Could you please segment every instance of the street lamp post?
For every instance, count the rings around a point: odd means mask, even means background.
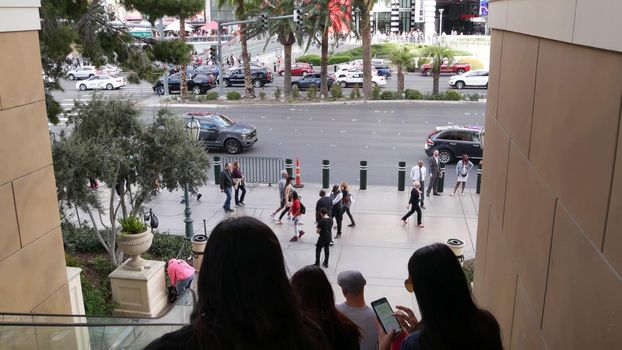
[[[439,37],[443,36],[442,35],[442,23],[443,19],[442,17],[444,10],[445,9],[440,8],[439,11],[440,15],[439,32]]]
[[[361,33],[360,32],[360,12],[361,10],[357,7],[355,10],[355,25],[357,32]]]
[[[184,223],[185,221],[185,239],[191,240],[194,234],[193,229],[193,220],[191,216],[192,213],[189,202],[189,184],[190,183],[186,182],[184,190],[184,196],[185,208],[184,212],[185,216]],[[189,136],[193,140],[198,141],[199,137],[200,129],[200,123],[192,116],[190,121],[186,125],[186,130]]]

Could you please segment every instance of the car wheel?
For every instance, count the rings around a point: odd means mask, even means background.
[[[75,80],[75,76],[73,74],[69,74],[68,78],[71,80]]]
[[[291,88],[292,90],[296,89],[300,90],[300,88],[298,84],[297,83],[293,83],[291,84]]]
[[[339,82],[340,87],[345,88],[347,85],[348,84],[344,81],[340,81],[342,82]]]
[[[231,85],[229,80],[227,79],[223,79],[223,83],[225,87],[230,87]]]
[[[262,85],[261,80],[259,79],[254,79],[252,83],[255,88],[260,88]]]
[[[88,78],[90,78],[94,76],[94,74],[89,74]]]
[[[192,90],[192,93],[197,95],[201,93],[201,90],[199,86],[193,86],[191,92]]]
[[[106,89],[109,90],[113,90],[113,88],[114,88],[112,84],[108,83],[106,86]]]
[[[429,69],[427,70],[425,70],[424,73],[425,76],[430,76],[432,75],[432,71]]]
[[[225,142],[224,147],[226,152],[230,154],[236,154],[240,152],[241,152],[242,148],[240,142],[234,139],[229,139]]]
[[[164,91],[163,87],[157,87],[155,90],[157,96],[161,96],[164,95]]]
[[[457,73],[460,74],[462,74],[466,71],[463,69],[457,69]]]
[[[465,85],[466,84],[462,81],[458,81],[455,83],[455,87],[458,89],[463,89]]]
[[[278,75],[283,76],[284,72],[283,71],[279,71],[278,74]]]
[[[447,150],[439,150],[439,159],[441,163],[446,164],[451,163],[453,160],[453,155],[451,151]]]
[[[309,73],[307,71],[303,71],[302,74],[303,77],[307,75]]]
[[[79,88],[81,91],[85,91],[87,88],[85,84],[80,84]]]

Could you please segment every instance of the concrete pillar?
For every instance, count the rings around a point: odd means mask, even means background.
[[[424,20],[424,28],[425,42],[430,43],[434,41],[436,30],[435,18],[436,14],[436,0],[423,0]]]

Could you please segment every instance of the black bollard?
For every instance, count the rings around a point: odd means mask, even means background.
[[[220,180],[221,164],[221,160],[220,156],[214,156],[214,180],[216,185],[220,185]]]
[[[293,177],[293,160],[291,159],[286,159],[285,162],[285,168],[288,174],[288,176]]]
[[[366,190],[367,186],[367,161],[360,161],[360,190]]]
[[[330,184],[330,161],[328,160],[322,160],[322,188],[324,189],[328,189]]]
[[[476,194],[480,194],[481,186],[481,182],[483,163],[483,159],[479,164],[478,166],[477,173],[476,193]]]
[[[444,190],[444,184],[445,178],[444,180],[445,170],[445,165],[442,163],[440,163],[440,174],[438,179],[437,180],[437,191],[438,193],[442,193]]]
[[[398,191],[404,191],[405,189],[405,178],[406,162],[402,161],[401,160],[398,164]]]

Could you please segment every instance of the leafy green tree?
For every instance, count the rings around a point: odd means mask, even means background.
[[[404,75],[403,68],[412,62],[416,56],[415,52],[406,45],[401,45],[403,46],[392,49],[389,54],[389,58],[393,64],[397,65],[397,90],[400,95],[404,92]]]
[[[204,8],[205,4],[205,0],[122,0],[122,3],[128,8],[137,10],[147,17],[152,24],[159,18],[166,16],[178,17],[180,25],[179,37],[181,42],[185,43],[186,36],[185,25],[185,20],[194,15]],[[187,78],[186,65],[190,62],[191,58],[190,54],[186,55],[177,55],[177,62],[166,61],[170,63],[181,65],[181,70],[180,93],[183,100],[187,97]]]
[[[239,24],[239,35],[242,52],[242,59],[245,82],[246,97],[255,97],[254,87],[251,80],[250,60],[249,60],[247,40],[247,24]],[[228,5],[235,9],[235,15],[238,20],[246,20],[248,17],[248,13],[259,7],[261,0],[218,0],[217,3],[219,8]]]
[[[206,183],[209,164],[208,154],[201,144],[191,139],[186,132],[184,122],[168,110],[160,110],[152,123],[146,126],[139,121],[140,110],[134,101],[127,99],[106,99],[96,96],[86,104],[77,102],[70,120],[71,132],[69,136],[62,135],[53,150],[53,157],[58,199],[62,206],[77,207],[86,213],[99,241],[110,256],[110,261],[117,265],[121,262],[116,247],[117,219],[140,214],[143,204],[150,200],[157,180],[162,187],[172,191],[188,183],[196,187]],[[99,191],[93,191],[88,188],[89,181],[98,179],[102,184]]]
[[[431,62],[430,61],[433,78],[433,94],[436,95],[440,92],[439,91],[440,69],[443,61],[447,61],[451,65],[454,59],[454,55],[453,50],[447,47],[438,45],[432,45],[424,48],[422,52],[422,56],[430,58]]]

